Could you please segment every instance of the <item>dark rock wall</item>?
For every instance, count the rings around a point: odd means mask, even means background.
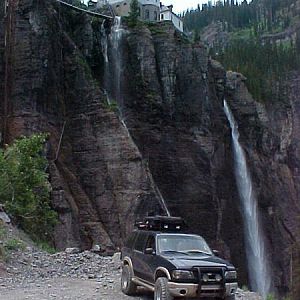
[[[2,98],[0,103],[6,104],[7,114],[1,113],[2,124],[1,131],[5,133],[5,143],[11,142],[15,137],[41,131],[50,133],[48,147],[49,168],[52,187],[52,205],[59,213],[60,222],[55,232],[55,245],[60,249],[69,246],[79,246],[83,248],[90,248],[97,243],[107,249],[117,247],[132,228],[135,218],[150,211],[162,211],[151,182],[147,165],[143,162],[141,155],[116,114],[107,107],[106,99],[93,78],[84,55],[90,55],[88,43],[82,42],[80,49],[66,32],[71,28],[70,24],[64,24],[64,19],[70,15],[53,1],[21,0],[14,6],[10,6],[12,21],[9,29],[11,33],[5,58],[5,62],[9,61],[8,85],[3,89],[7,92],[7,99]],[[90,19],[81,16],[81,32],[87,32],[90,27]],[[79,35],[75,31],[74,38]],[[58,146],[61,137],[61,147]]]
[[[2,1],[4,2],[0,4],[0,94],[3,95],[4,93],[4,73],[5,75],[4,68],[4,43],[5,37],[4,26],[5,6],[5,1]],[[3,101],[1,101],[0,106],[0,114],[2,117],[3,113]],[[0,119],[1,124],[2,123],[2,119]],[[0,139],[0,143],[2,138],[2,136]]]

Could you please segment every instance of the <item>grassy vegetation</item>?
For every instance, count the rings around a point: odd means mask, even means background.
[[[152,34],[158,34],[156,35],[162,34],[166,34],[166,32],[162,27],[155,23],[149,23],[151,22],[147,23],[146,24]]]
[[[236,30],[231,33],[231,38],[234,39],[242,39],[240,40],[246,39],[246,40],[251,38],[253,35],[253,33],[251,29],[249,28],[244,28],[246,29]]]
[[[12,251],[16,251],[20,250],[24,251],[26,247],[25,246],[24,242],[21,241],[21,240],[14,238],[12,239],[8,239],[4,244],[4,249],[8,251],[8,252]]]
[[[52,254],[56,253],[56,249],[50,245],[49,244],[49,243],[41,241],[42,242],[38,242],[37,245],[40,250],[41,248],[41,250],[49,253]]]
[[[118,112],[119,109],[118,106],[117,102],[113,100],[111,100],[110,103],[106,102],[105,101],[104,107],[110,111],[114,112]]]
[[[17,238],[11,237],[9,237],[7,230],[4,225],[0,222],[0,261],[6,261],[9,259],[10,255],[11,252],[20,251],[24,251],[26,247],[24,242]]]

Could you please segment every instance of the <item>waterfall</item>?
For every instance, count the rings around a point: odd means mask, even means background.
[[[118,105],[119,115],[118,113],[119,119],[125,130],[128,137],[138,150],[137,146],[132,138],[125,121],[124,114],[124,101],[122,93],[122,76],[123,60],[122,41],[126,31],[122,26],[121,17],[117,16],[116,15],[113,26],[109,35],[108,36],[105,27],[105,20],[102,24],[101,29],[101,44],[102,52],[104,60],[105,67],[104,72],[104,88],[103,90],[106,97],[107,104],[109,105],[113,104],[111,96],[113,94]],[[161,207],[169,217],[171,215],[166,204],[165,200],[162,195],[154,180],[148,165],[147,163],[145,167],[149,177],[151,185],[155,192],[158,198]],[[109,81],[113,78],[113,84]],[[110,49],[112,51],[107,51]]]
[[[260,223],[256,196],[253,187],[249,170],[247,166],[246,157],[242,147],[239,141],[239,135],[238,126],[230,109],[225,99],[224,102],[224,110],[230,124],[232,131],[232,136],[234,152],[235,175],[243,213],[244,228],[247,260],[248,264],[248,270],[251,288],[255,291],[260,293],[265,300],[271,288],[271,274],[266,253],[263,234]]]
[[[106,20],[104,20],[101,26],[101,46],[104,59],[105,64],[105,68],[107,66],[109,61],[108,56],[108,47],[107,36],[106,32],[105,25]]]
[[[114,23],[110,37],[111,45],[112,43],[114,70],[114,83],[115,99],[118,104],[121,118],[124,119],[123,114],[124,108],[124,104],[122,92],[121,80],[123,64],[122,42],[124,34],[126,32],[122,26],[122,24],[121,17],[117,16],[116,16],[114,20]]]

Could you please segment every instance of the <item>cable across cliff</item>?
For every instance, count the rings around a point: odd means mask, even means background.
[[[58,2],[74,10],[81,12],[83,12],[92,16],[105,19],[111,20],[114,18],[111,16],[106,15],[91,11],[83,9],[79,7],[73,5],[61,0],[55,0]]]

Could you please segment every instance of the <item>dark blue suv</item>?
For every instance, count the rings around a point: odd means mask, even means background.
[[[181,233],[180,219],[171,217],[152,217],[146,219],[145,223],[132,233],[123,248],[121,257],[123,264],[121,288],[126,295],[133,295],[137,292],[137,287],[141,286],[154,292],[154,300],[171,300],[175,298],[216,298],[230,300],[234,299],[237,288],[237,273],[233,265],[226,261],[216,256],[201,236],[192,234]]]

